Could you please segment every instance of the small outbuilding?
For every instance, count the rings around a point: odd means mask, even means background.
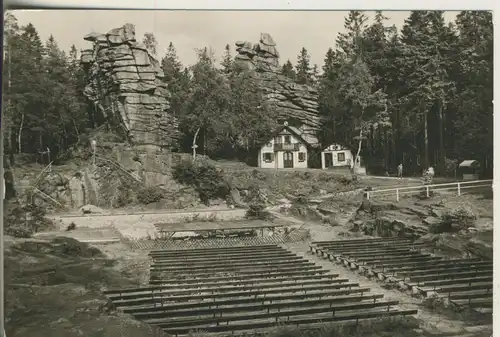
[[[462,176],[463,180],[479,180],[480,171],[481,167],[480,163],[476,160],[463,160],[459,165],[459,171]]]
[[[328,169],[340,167],[344,167],[349,168],[352,166],[353,156],[351,150],[341,145],[337,144],[333,144],[324,149],[321,153],[321,157],[322,169]]]

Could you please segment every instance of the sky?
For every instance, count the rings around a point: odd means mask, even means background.
[[[44,42],[52,34],[62,49],[67,50],[74,44],[78,50],[92,48],[91,43],[82,40],[85,35],[92,32],[105,33],[114,28],[121,27],[127,22],[135,25],[137,39],[141,40],[144,33],[153,32],[158,42],[157,52],[159,57],[163,57],[170,42],[174,44],[179,58],[184,65],[190,65],[196,62],[195,48],[212,47],[216,57],[220,62],[226,44],[230,45],[234,57],[235,51],[234,43],[239,40],[257,43],[261,33],[269,33],[275,41],[280,55],[280,62],[284,63],[288,58],[295,65],[300,49],[304,46],[309,52],[312,64],[318,64],[321,68],[327,49],[334,46],[337,34],[344,31],[344,19],[348,12],[344,11],[184,11],[173,11],[159,10],[155,11],[93,10],[17,10],[12,13],[16,16],[20,25],[25,25],[31,22],[36,28]],[[387,25],[396,25],[399,29],[411,12],[405,11],[388,11],[383,14],[389,18]],[[445,13],[446,21],[453,21],[457,13],[450,11]],[[375,12],[365,12],[371,19]]]

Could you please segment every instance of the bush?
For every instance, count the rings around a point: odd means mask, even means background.
[[[13,237],[27,238],[31,237],[36,232],[54,227],[53,222],[45,217],[46,213],[44,209],[35,205],[20,205],[16,203],[7,206],[5,220],[5,234],[15,236]]]
[[[224,178],[222,172],[215,167],[205,162],[201,163],[193,163],[190,161],[184,161],[173,167],[172,174],[174,179],[181,184],[194,187],[199,195],[200,199],[205,205],[209,205],[210,200],[219,199],[225,200],[230,194],[231,188]]]
[[[265,205],[259,204],[250,204],[245,217],[248,219],[268,220],[272,217],[270,213],[265,209]]]
[[[131,186],[127,183],[123,181],[122,182],[118,187],[116,190],[117,192],[115,196],[115,202],[112,206],[118,207],[122,207],[131,204],[133,201],[133,194]]]
[[[246,218],[250,219],[254,219],[267,220],[271,218],[271,214],[266,210],[267,203],[267,199],[263,192],[262,192],[257,185],[252,185],[249,190],[248,194],[247,199],[249,203],[249,208],[246,214]]]
[[[147,205],[152,203],[159,202],[164,196],[164,192],[162,189],[155,187],[145,187],[147,188],[143,188],[138,192],[137,196],[137,200],[142,204]]]
[[[457,224],[461,228],[466,228],[472,226],[477,218],[476,214],[469,208],[463,206],[459,206],[459,207],[448,212],[442,215],[441,219],[442,219],[443,223],[452,224]]]

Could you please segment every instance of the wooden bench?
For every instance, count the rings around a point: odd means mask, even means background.
[[[197,302],[189,301],[184,303],[163,305],[157,305],[152,302],[150,306],[132,307],[123,307],[122,310],[126,313],[137,314],[135,313],[156,312],[160,312],[193,308],[200,308],[204,307],[215,308],[219,308],[219,306],[223,306],[249,304],[255,304],[260,303],[261,306],[282,301],[292,301],[318,299],[329,299],[345,295],[359,294],[363,295],[370,292],[370,288],[352,288],[350,289],[332,290],[315,293],[303,294],[283,294],[264,297],[256,297],[231,299],[223,298],[212,301],[203,301]]]
[[[276,271],[289,272],[300,271],[302,272],[314,270],[320,270],[323,268],[314,264],[299,266],[276,266],[265,268],[253,268],[246,270],[231,271],[230,269],[226,270],[201,270],[194,272],[187,272],[185,273],[181,271],[177,273],[171,271],[165,272],[152,270],[151,275],[156,277],[166,274],[170,276],[176,276],[172,278],[181,278],[190,277],[188,278],[202,277],[219,274],[232,274],[236,273],[239,275],[249,275],[253,276],[258,274],[263,275],[276,272]]]
[[[448,273],[444,272],[442,273],[425,275],[415,276],[409,278],[410,282],[416,282],[418,286],[422,282],[434,280],[447,279],[454,279],[468,277],[484,276],[488,276],[493,275],[493,270],[486,271],[476,271],[464,272]]]
[[[357,239],[357,238],[341,240],[316,241],[312,242],[311,244],[315,245],[332,244],[355,243],[361,243],[382,242],[404,241],[413,241],[407,238],[397,237],[392,237],[390,238],[373,238]]]
[[[432,268],[438,268],[443,266],[447,266],[451,265],[456,266],[460,265],[460,266],[483,265],[489,265],[493,266],[492,262],[485,262],[481,260],[477,259],[457,259],[455,260],[441,260],[420,264],[413,264],[408,266],[404,266],[400,267],[396,266],[393,268],[388,267],[385,271],[392,272],[405,271],[409,271],[418,270],[424,268],[424,269],[429,267]]]
[[[263,257],[267,256],[271,257],[278,256],[290,256],[294,254],[282,249],[281,251],[263,252],[249,252],[245,254],[233,254],[235,253],[222,254],[201,256],[183,257],[153,257],[153,260],[158,261],[186,262],[188,263],[192,261],[218,260],[222,260],[242,258],[247,258],[245,259]]]
[[[203,279],[187,278],[178,278],[150,279],[150,284],[167,284],[172,283],[176,284],[181,283],[198,283],[202,280],[207,281],[214,281],[219,280],[223,281],[232,280],[246,280],[250,278],[257,278],[261,279],[263,278],[272,279],[276,277],[301,276],[306,276],[309,278],[314,275],[323,275],[328,273],[330,271],[324,270],[319,269],[317,270],[311,270],[303,271],[305,270],[287,271],[281,271],[273,273],[265,274],[261,274],[249,276],[248,275],[232,276],[223,276],[207,277],[204,275]],[[337,276],[339,274],[334,274]]]
[[[276,245],[261,245],[257,246],[244,246],[213,248],[188,249],[180,250],[164,250],[150,251],[148,255],[153,257],[156,256],[189,256],[208,255],[212,255],[228,253],[234,253],[258,251],[273,251],[282,250],[284,249]]]
[[[479,282],[488,282],[493,281],[493,275],[490,276],[474,277],[463,278],[451,279],[428,281],[421,283],[420,284],[421,287],[428,287],[432,286],[435,287],[447,285],[460,284],[471,284]]]
[[[303,260],[304,258],[291,254],[283,254],[281,255],[271,255],[252,257],[242,257],[222,259],[210,259],[189,261],[189,265],[197,266],[197,265],[201,266],[214,264],[227,263],[239,263],[252,261],[259,262],[267,262],[285,260]],[[180,261],[158,260],[153,260],[153,263],[157,265],[186,266],[186,261]]]
[[[340,296],[323,299],[308,299],[300,301],[287,302],[283,303],[253,304],[235,307],[203,308],[199,308],[180,310],[167,310],[160,312],[147,313],[149,312],[135,314],[136,318],[145,320],[150,319],[157,319],[180,316],[190,316],[211,315],[214,317],[226,313],[241,312],[264,311],[270,312],[272,310],[280,311],[284,308],[290,309],[293,308],[299,308],[312,307],[322,305],[326,305],[331,306],[335,303],[352,303],[366,301],[370,301],[375,302],[379,299],[383,298],[384,294],[378,294],[374,295],[354,296]]]
[[[273,284],[305,284],[308,282],[346,282],[348,279],[337,279],[338,275],[300,275],[296,276],[290,276],[271,278],[254,278],[252,279],[246,278],[239,280],[235,280],[231,278],[221,279],[217,281],[203,282],[203,281],[196,283],[188,283],[182,282],[178,284],[168,284],[157,286],[106,290],[103,293],[110,297],[115,297],[126,296],[127,294],[131,294],[145,292],[150,293],[155,291],[159,291],[177,289],[191,289],[207,287],[214,287],[231,286],[235,287],[244,285]]]
[[[282,265],[301,265],[313,263],[307,260],[299,258],[295,258],[288,260],[275,260],[253,261],[255,260],[247,261],[242,261],[235,263],[231,262],[211,264],[194,266],[191,265],[175,266],[165,263],[160,263],[162,264],[155,263],[150,266],[151,269],[169,271],[167,270],[177,271],[200,270],[207,269],[228,268],[226,269],[235,268],[239,268],[250,267],[255,268]]]
[[[403,275],[410,278],[416,276],[424,274],[427,275],[437,275],[445,273],[457,272],[474,271],[486,271],[490,270],[493,271],[492,265],[477,265],[459,266],[455,266],[450,264],[443,266],[439,266],[439,268],[433,268],[421,269],[410,271],[398,271],[397,274],[399,275]]]
[[[180,292],[180,294],[171,294],[159,293],[134,299],[129,299],[117,300],[112,303],[118,307],[145,305],[145,304],[175,302],[197,300],[217,299],[224,298],[228,299],[238,297],[257,297],[262,296],[266,297],[271,294],[303,293],[305,294],[317,291],[328,291],[336,289],[360,287],[358,283],[337,283],[339,284],[318,285],[307,287],[282,287],[274,289],[269,288],[265,289],[255,289],[243,291],[221,292],[221,293],[197,291],[193,290],[185,292]]]
[[[355,321],[379,318],[384,318],[398,316],[415,315],[418,310],[392,310],[388,312],[363,313],[342,315],[327,317],[301,318],[288,320],[285,322],[281,321],[280,323],[297,326],[300,325],[310,324],[322,322],[323,323],[347,321]],[[276,322],[270,322],[247,323],[202,327],[203,331],[208,333],[240,331],[245,330],[251,330],[272,327],[276,326]],[[178,328],[163,329],[168,333],[175,336],[187,334],[198,329],[195,327],[184,327]]]
[[[317,248],[322,249],[337,249],[358,248],[362,249],[379,248],[391,246],[410,246],[416,244],[409,240],[406,241],[398,240],[396,241],[376,241],[365,243],[361,243],[354,241],[347,243],[339,243],[333,242],[326,244],[316,245]]]
[[[241,285],[239,284],[234,284],[231,286],[227,286],[216,283],[207,284],[203,283],[199,284],[194,287],[190,284],[187,288],[183,286],[179,287],[166,287],[158,290],[144,291],[139,291],[131,293],[121,294],[108,294],[108,297],[113,300],[122,299],[130,299],[163,295],[189,293],[217,292],[221,293],[233,290],[245,290],[266,289],[290,286],[299,286],[303,287],[307,286],[331,284],[348,282],[348,279],[342,278],[335,279],[323,279],[307,281],[303,280],[299,282],[280,282],[268,283],[254,282]]]
[[[336,316],[337,312],[378,308],[383,307],[387,307],[387,311],[390,311],[391,306],[397,305],[399,301],[382,301],[378,302],[361,303],[347,304],[342,304],[331,306],[316,307],[303,309],[299,309],[265,313],[256,313],[241,315],[234,315],[223,317],[219,317],[179,319],[175,320],[148,322],[165,329],[203,325],[222,324],[228,325],[229,322],[266,319],[275,319],[276,322],[282,317],[287,317],[289,319],[294,316],[311,315],[326,313],[328,313],[332,316]]]

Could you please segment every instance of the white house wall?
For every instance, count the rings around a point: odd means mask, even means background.
[[[326,165],[325,154],[327,153],[331,153],[332,155],[332,163],[333,167],[338,167],[347,166],[349,162],[350,159],[351,163],[354,159],[354,156],[350,150],[338,145],[334,144],[325,149],[321,154],[322,168],[326,170]],[[345,161],[338,162],[338,154],[340,153],[344,153],[345,155]],[[334,150],[337,149],[339,150]]]
[[[284,168],[284,162],[283,157],[284,151],[274,152],[275,138],[281,137],[281,142],[284,143],[285,135],[290,135],[290,144],[300,144],[299,151],[291,151],[293,155],[294,168],[307,168],[308,158],[308,154],[306,145],[304,144],[291,133],[284,133],[279,135],[272,139],[267,143],[263,145],[259,152],[258,166],[262,168]],[[274,158],[273,162],[264,162],[263,157],[264,153],[274,153]],[[299,163],[299,152],[305,153],[305,161]]]
[[[274,154],[272,146],[271,148],[270,148],[266,146],[263,146],[259,152],[259,156],[258,163],[259,167],[264,168],[276,168],[276,158],[271,162],[265,162],[263,159],[264,152],[265,153],[269,153]]]

